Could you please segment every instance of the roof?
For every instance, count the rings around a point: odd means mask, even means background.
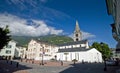
[[[71,45],[82,44],[86,44],[87,40],[80,40],[82,41],[78,41],[70,42],[58,45],[59,46],[66,46]]]
[[[59,54],[61,52],[74,52],[87,51],[91,49],[82,48],[78,47],[80,48],[73,48],[61,49],[58,50]]]

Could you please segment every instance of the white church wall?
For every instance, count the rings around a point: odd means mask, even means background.
[[[86,48],[89,48],[89,45],[87,40],[86,44]]]
[[[72,48],[72,45],[68,45],[68,46],[65,47],[67,48]]]
[[[75,44],[77,45],[73,45],[73,49],[74,48],[80,47],[80,44]]]
[[[74,60],[75,59],[79,61],[77,62],[83,62],[81,61],[88,62],[92,62],[90,63],[95,62],[102,62],[102,56],[100,52],[95,49],[92,49],[88,51],[72,52],[69,52],[65,53],[67,52],[57,53],[57,60],[70,61]]]
[[[99,51],[94,48],[86,52],[90,52],[88,53],[91,54],[92,57],[91,57],[93,61],[100,62],[104,61],[102,59],[102,55]]]
[[[86,47],[86,44],[81,44],[81,47]]]
[[[65,46],[60,46],[59,49],[63,49],[67,47]]]

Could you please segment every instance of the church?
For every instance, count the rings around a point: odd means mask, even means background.
[[[102,55],[99,51],[94,48],[90,49],[89,47],[88,40],[82,40],[82,32],[80,30],[79,25],[77,20],[76,23],[76,24],[73,37],[74,42],[70,42],[58,45],[57,60],[66,61],[70,61],[77,60],[79,62],[84,62],[82,61],[87,62],[93,63],[91,62],[102,62]]]

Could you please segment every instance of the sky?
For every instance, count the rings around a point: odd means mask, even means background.
[[[116,46],[116,41],[113,39],[111,29],[110,23],[111,25],[113,22],[113,18],[107,14],[107,10],[105,0],[0,0],[0,27],[4,27],[9,24],[9,28],[11,32],[10,34],[14,36],[41,36],[53,34],[59,35],[63,35],[71,37],[73,36],[73,33],[75,28],[76,20],[78,21],[80,29],[82,33],[83,39],[88,39],[91,45],[94,42],[103,42],[107,44],[112,48],[115,48]]]

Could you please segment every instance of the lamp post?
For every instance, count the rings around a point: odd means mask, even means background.
[[[43,61],[44,57],[44,47],[42,47],[42,59],[41,64],[44,65]]]
[[[104,71],[107,71],[106,59],[106,57],[107,56],[103,55],[104,63],[105,67],[104,65]],[[100,43],[103,50],[103,47],[104,43],[102,42]],[[105,48],[105,52],[106,54],[106,50]]]

